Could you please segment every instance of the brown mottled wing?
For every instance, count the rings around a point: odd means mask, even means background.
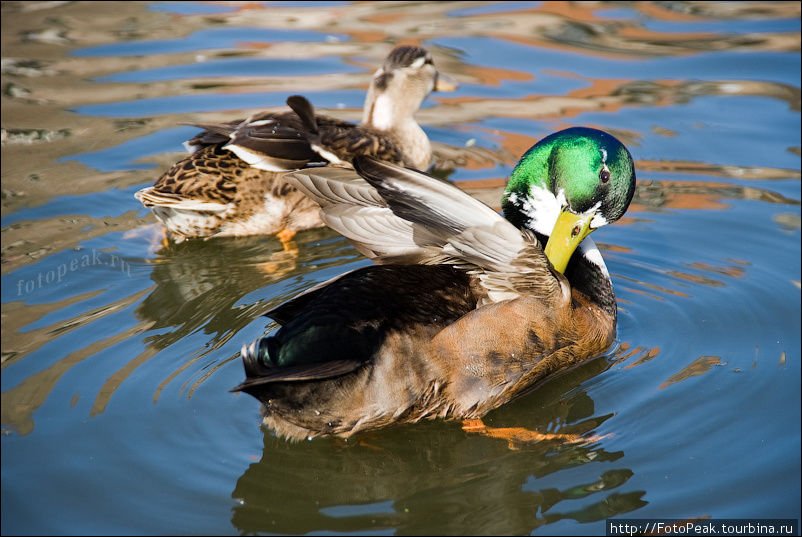
[[[252,168],[242,161],[236,158],[228,151],[217,145],[206,147],[180,161],[158,179],[154,186],[137,193],[137,197],[148,207],[159,206],[198,211],[220,211],[229,209],[234,204],[247,206],[250,201],[257,202],[275,181],[275,176]]]
[[[344,127],[340,125],[333,125],[326,127],[319,127],[319,138],[312,143],[323,148],[335,155],[341,160],[351,162],[354,157],[361,155],[372,156],[385,161],[401,165],[407,164],[403,154],[391,137],[367,127],[359,126]]]
[[[308,100],[300,96],[292,96],[287,101],[293,111],[287,112],[263,112],[255,114],[246,119],[216,124],[194,124],[204,130],[185,144],[195,150],[212,145],[221,145],[252,166],[267,171],[288,171],[303,168],[311,164],[323,164],[330,161],[337,164],[350,163],[354,156],[361,155],[373,156],[394,163],[405,164],[404,155],[392,138],[376,130],[324,115],[316,115]]]
[[[342,121],[323,115],[316,115],[310,102],[302,96],[295,95],[288,98],[287,103],[297,115],[301,123],[301,127],[306,138],[315,150],[330,161],[339,161],[349,163],[358,155],[372,156],[390,162],[402,165],[406,163],[403,153],[394,140],[390,136],[371,128]]]

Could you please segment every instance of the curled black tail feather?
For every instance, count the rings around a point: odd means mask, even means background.
[[[313,107],[309,101],[304,97],[299,95],[293,95],[288,98],[286,102],[289,107],[298,115],[307,133],[315,135],[319,133],[317,121]]]
[[[278,353],[274,347],[279,344],[274,337],[264,337],[255,341],[250,345],[243,345],[241,355],[247,379],[229,391],[234,392],[241,391],[255,395],[265,385],[284,382],[299,382],[319,380],[340,376],[353,371],[364,365],[362,361],[345,359],[278,367],[274,365],[270,357],[270,353]]]
[[[244,367],[247,378],[261,377],[270,374],[274,368],[272,367],[269,352],[269,337],[264,337],[255,341],[249,346],[243,345],[241,353]]]

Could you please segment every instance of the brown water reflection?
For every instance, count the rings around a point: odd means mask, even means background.
[[[721,362],[721,357],[717,356],[701,356],[672,376],[659,386],[660,390],[672,384],[678,383],[691,377],[705,374],[714,366],[722,366],[727,364]]]
[[[21,435],[31,433],[34,427],[33,413],[44,403],[59,380],[73,367],[118,343],[128,340],[150,329],[153,323],[143,322],[105,338],[93,341],[76,351],[68,354],[49,367],[28,377],[16,386],[2,393],[2,403],[0,407],[2,415],[2,425],[12,427]],[[145,290],[117,302],[50,326],[23,333],[4,328],[3,345],[4,353],[9,352],[14,360],[4,361],[3,367],[26,356],[15,349],[28,347],[30,352],[52,341],[55,334],[63,335],[137,302],[145,295]],[[4,314],[4,326],[12,316]],[[51,304],[47,304],[49,310],[53,309]]]
[[[147,346],[106,379],[96,395],[91,411],[92,417],[103,412],[117,388],[138,368],[144,365],[161,351],[198,330],[210,334],[209,342],[202,351],[189,358],[177,370],[169,372],[154,394],[154,402],[166,385],[188,367],[216,350],[249,323],[286,298],[284,294],[265,302],[259,301],[243,306],[237,305],[243,297],[253,291],[307,272],[312,266],[316,271],[342,265],[360,258],[345,240],[331,240],[338,236],[327,228],[302,232],[295,240],[301,254],[296,257],[285,255],[277,240],[263,237],[186,242],[160,249],[150,276],[156,285],[123,299],[49,326],[28,330],[23,329],[45,316],[102,293],[89,293],[58,302],[27,306],[22,302],[4,303],[3,367],[13,363],[52,341],[55,334],[62,336],[136,303],[135,314],[142,322],[102,340],[96,341],[65,357],[2,394],[2,423],[12,427],[21,435],[33,431],[33,415],[65,374],[86,359],[116,344],[148,331],[156,332],[143,338]],[[248,259],[247,263],[232,263],[231,259]]]

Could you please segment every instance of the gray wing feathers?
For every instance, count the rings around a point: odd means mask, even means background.
[[[284,175],[285,179],[314,200],[323,207],[343,204],[348,205],[387,207],[386,203],[375,189],[351,169],[334,167],[323,168],[306,170]]]
[[[452,185],[418,172],[371,159],[356,158],[355,166],[364,179],[353,170],[341,168],[322,168],[299,171],[283,176],[287,181],[320,204],[325,223],[351,240],[360,252],[378,263],[454,264],[477,275],[494,300],[510,299],[524,289],[530,294],[547,295],[558,291],[561,287],[533,234],[523,233],[490,208]]]

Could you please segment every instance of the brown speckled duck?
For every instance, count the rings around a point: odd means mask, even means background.
[[[261,400],[265,424],[282,437],[297,439],[326,435],[349,436],[360,431],[427,418],[474,420],[528,390],[548,376],[603,353],[614,340],[617,309],[610,276],[598,249],[587,236],[592,230],[620,219],[629,205],[636,187],[633,161],[627,149],[613,136],[593,128],[571,128],[548,136],[529,149],[512,172],[502,202],[504,217],[459,189],[424,174],[367,157],[356,157],[353,170],[338,168],[307,169],[287,175],[288,181],[320,204],[325,223],[351,240],[375,265],[348,272],[304,292],[266,314],[282,326],[277,332],[242,348],[246,380],[233,390],[246,392]],[[493,435],[485,426],[473,424],[469,428]]]
[[[437,72],[430,53],[420,47],[400,46],[393,50],[374,76],[366,98],[362,124],[358,125],[323,115],[316,115],[310,103],[301,96],[290,97],[287,102],[292,111],[258,113],[246,119],[218,124],[195,125],[205,130],[186,143],[192,154],[177,163],[151,186],[134,194],[165,226],[174,240],[180,242],[187,238],[263,234],[276,234],[284,243],[300,230],[322,226],[317,205],[280,178],[288,171],[322,165],[348,166],[356,155],[367,155],[414,168],[427,169],[431,156],[430,141],[413,116],[432,90],[453,90],[457,84]]]

